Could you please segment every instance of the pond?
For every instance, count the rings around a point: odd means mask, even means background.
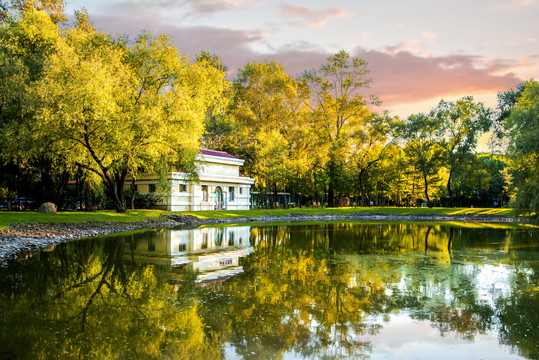
[[[0,270],[0,358],[43,359],[68,358],[115,359],[520,359],[539,359],[539,235],[533,228],[492,225],[465,224],[359,223],[339,223],[212,227],[189,230],[161,230],[127,233],[71,242],[23,254]]]

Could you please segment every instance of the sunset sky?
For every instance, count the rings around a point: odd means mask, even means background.
[[[233,79],[238,69],[251,62],[276,60],[283,65],[289,74],[295,76],[306,70],[317,68],[331,55],[342,49],[368,61],[372,80],[371,89],[383,102],[379,109],[404,117],[412,113],[427,112],[442,99],[453,100],[465,95],[471,95],[491,106],[496,105],[496,93],[514,86],[524,80],[537,77],[539,73],[539,2],[535,0],[462,0],[444,1],[422,0],[405,1],[399,0],[299,0],[293,1],[238,0],[68,0],[68,13],[86,6],[97,28],[115,35],[124,34],[133,38],[144,29],[156,35],[163,33],[170,35],[178,48],[192,58],[203,49],[220,56],[229,69],[229,78]]]

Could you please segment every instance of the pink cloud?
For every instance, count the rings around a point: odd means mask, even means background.
[[[476,64],[481,58],[472,56],[458,55],[435,57],[423,57],[403,51],[391,54],[357,48],[354,55],[366,59],[369,63],[372,81],[371,88],[383,100],[385,105],[393,105],[418,102],[434,98],[438,98],[466,93],[472,95],[477,93],[498,92],[513,86],[522,80],[512,73],[507,71],[513,65],[500,60],[487,62],[478,68]]]
[[[536,67],[539,60],[536,56],[530,56],[518,61],[506,61],[463,55],[427,57],[412,53],[402,48],[387,48],[379,50],[368,50],[357,46],[352,55],[368,60],[372,83],[369,92],[378,95],[383,102],[383,107],[415,103],[432,99],[464,94],[473,95],[503,91],[526,79],[521,79],[512,71],[525,67]],[[319,68],[331,54],[324,51],[309,43],[296,43],[276,49],[272,54],[264,54],[254,51],[252,44],[265,42],[265,33],[257,31],[242,31],[229,29],[206,27],[180,27],[165,25],[156,18],[145,18],[136,23],[129,16],[123,17],[95,17],[95,24],[101,30],[115,34],[121,33],[134,37],[144,29],[152,29],[154,34],[169,34],[181,52],[190,54],[191,59],[202,50],[206,50],[221,57],[223,63],[229,67],[229,78],[233,78],[239,69],[243,67],[249,62],[261,62],[275,60],[282,64],[288,73],[293,76],[299,75],[306,70]]]
[[[282,17],[295,19],[291,24],[309,27],[311,28],[323,26],[327,22],[333,19],[345,17],[351,17],[355,14],[344,9],[313,9],[306,6],[293,6],[283,5],[279,7]]]

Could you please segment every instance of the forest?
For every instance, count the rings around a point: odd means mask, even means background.
[[[455,101],[441,101],[430,111],[401,118],[379,109],[383,100],[371,92],[368,63],[342,49],[317,68],[292,76],[277,62],[249,63],[233,74],[211,48],[189,59],[166,35],[154,35],[144,32],[134,39],[115,37],[96,30],[86,10],[75,11],[74,24],[68,24],[61,0],[39,1],[12,0],[0,3],[0,200],[29,195],[40,201],[51,201],[64,208],[84,203],[126,212],[131,194],[126,178],[148,173],[164,174],[173,166],[196,177],[195,155],[200,148],[225,151],[244,160],[243,175],[255,178],[253,204],[262,207],[277,207],[279,193],[290,197],[284,206],[406,206],[513,207],[520,214],[533,216],[538,221],[539,196],[539,84],[531,79],[499,93],[497,109],[490,109],[469,95]],[[482,134],[490,134],[492,152],[476,152]]]

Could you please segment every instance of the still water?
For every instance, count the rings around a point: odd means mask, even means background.
[[[0,358],[45,359],[353,359],[539,359],[539,239],[537,231],[529,228],[452,224],[329,223],[255,227],[247,226],[137,232],[73,242],[24,254],[0,270]]]

